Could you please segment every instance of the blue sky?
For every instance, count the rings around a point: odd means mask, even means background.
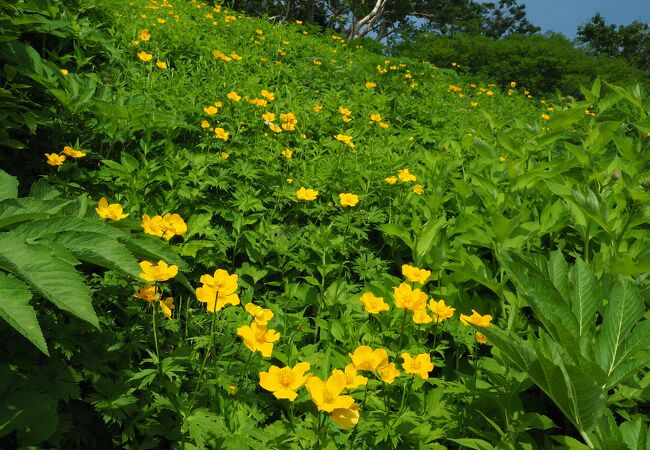
[[[605,19],[607,24],[625,25],[637,20],[644,22],[650,22],[650,0],[520,0],[526,7],[528,18],[534,24],[542,28],[542,32],[551,31],[560,32],[570,38],[575,38],[577,27],[589,21],[598,10]]]

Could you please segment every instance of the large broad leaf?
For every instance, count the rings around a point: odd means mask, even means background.
[[[442,216],[439,218],[428,222],[423,226],[422,230],[418,233],[415,248],[413,252],[414,263],[419,266],[424,258],[433,248],[436,240],[439,237],[441,229],[446,222],[446,218]]]
[[[578,321],[580,336],[584,336],[590,332],[595,325],[596,313],[601,304],[601,293],[594,274],[587,267],[582,259],[577,258],[575,265],[571,269],[570,274],[571,293],[572,291],[571,306],[574,314]]]
[[[180,270],[185,270],[186,266],[185,261],[162,239],[149,236],[141,236],[128,234],[119,240],[139,259],[157,260],[163,260],[169,264],[173,264],[178,265]]]
[[[4,268],[23,280],[41,295],[51,301],[58,307],[86,321],[99,328],[99,323],[91,302],[90,290],[84,283],[83,279],[67,261],[59,258],[49,250],[47,246],[36,244],[28,244],[23,237],[12,232],[0,233],[0,267]]]
[[[40,350],[47,355],[49,355],[47,347],[33,307],[29,304],[32,294],[29,290],[28,286],[19,280],[0,272],[0,315],[6,322],[30,341]]]
[[[0,200],[8,199],[12,198],[16,198],[18,193],[18,180],[14,177],[10,175],[2,170],[0,170]]]
[[[120,271],[127,273],[135,278],[139,278],[141,270],[134,256],[122,245],[104,234],[88,232],[83,232],[79,233],[61,233],[53,235],[49,239],[61,245],[66,248],[80,260],[90,262],[99,266]]]
[[[644,320],[636,325],[625,341],[622,351],[616,362],[607,373],[608,377],[605,388],[611,388],[647,365],[650,358],[650,321]]]
[[[596,343],[595,352],[597,360],[609,377],[622,361],[625,355],[625,341],[633,327],[643,316],[645,310],[644,305],[637,288],[630,282],[626,280],[622,280],[611,290],[609,302],[603,313],[603,323]]]

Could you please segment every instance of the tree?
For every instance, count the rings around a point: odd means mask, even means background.
[[[578,27],[577,40],[583,44],[594,53],[616,57],[623,57],[641,69],[650,70],[650,26],[646,23],[635,21],[626,26],[607,25],[605,20],[598,11],[588,23]]]
[[[523,4],[518,4],[517,0],[500,0],[498,4],[492,3],[486,3],[482,4],[483,8],[482,16],[483,20],[482,28],[482,32],[485,36],[497,39],[512,34],[533,34],[539,32],[540,28],[529,22],[526,16],[526,6]]]

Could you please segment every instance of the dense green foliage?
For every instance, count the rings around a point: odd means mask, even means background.
[[[552,95],[558,90],[565,94],[576,95],[580,94],[580,86],[589,85],[596,76],[615,83],[627,84],[639,81],[646,84],[650,81],[647,72],[638,69],[622,58],[614,58],[604,55],[600,56],[590,55],[581,49],[575,48],[571,42],[560,34],[540,35],[513,35],[499,40],[495,40],[479,35],[460,34],[450,37],[428,34],[423,34],[399,45],[396,50],[400,55],[428,61],[441,67],[450,67],[452,62],[458,63],[470,74],[505,84],[513,80],[525,85],[532,91],[544,95]]]
[[[524,449],[646,448],[650,437],[645,410],[650,384],[650,331],[647,318],[650,264],[650,99],[640,86],[589,82],[576,99],[543,100],[524,90],[530,86],[514,76],[484,80],[461,74],[473,62],[455,54],[459,69],[438,68],[417,58],[387,57],[305,24],[275,24],[195,1],[91,2],[26,0],[2,4],[4,34],[0,46],[3,110],[8,112],[0,151],[0,447],[246,449],[421,448]],[[305,389],[295,386],[295,398],[274,395],[266,381],[274,367],[306,365],[311,376]],[[365,385],[331,393],[332,406],[314,392],[321,378],[339,387],[343,368],[368,377]],[[374,367],[350,356],[366,345],[387,357]],[[383,298],[388,309],[374,312],[359,299],[371,295]],[[145,261],[161,260],[178,267],[155,271]],[[417,354],[434,365],[415,368],[408,360]],[[429,305],[404,308],[414,292]],[[415,280],[403,264],[427,269]]]

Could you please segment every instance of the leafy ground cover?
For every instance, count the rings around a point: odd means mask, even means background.
[[[0,441],[3,446],[173,448],[644,448],[647,444],[648,361],[649,175],[650,124],[647,95],[637,87],[623,87],[596,80],[580,99],[538,99],[519,79],[505,85],[483,84],[458,74],[456,64],[444,69],[405,58],[388,58],[302,23],[273,24],[206,3],[153,1],[79,3],[34,1],[1,4],[8,32],[1,45],[5,119],[0,195],[0,310],[2,319]]]

